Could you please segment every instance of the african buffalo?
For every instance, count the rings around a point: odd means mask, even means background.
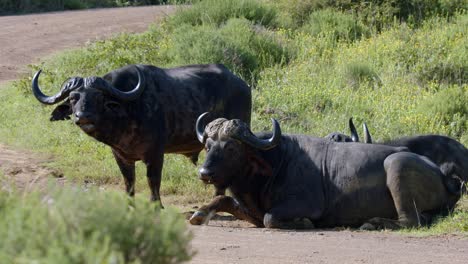
[[[465,185],[468,181],[468,149],[464,147],[461,143],[449,137],[440,135],[416,135],[418,136],[404,137],[379,143],[385,145],[407,147],[411,152],[425,156],[437,165],[445,176],[444,181],[449,191],[460,196],[465,189]],[[344,135],[339,133],[331,133],[326,138],[333,141],[340,142],[359,142],[359,137],[351,118],[349,119],[349,125],[351,136]],[[372,143],[372,138],[365,122],[363,125],[365,136],[364,143]],[[340,137],[334,136],[335,134],[339,134]]]
[[[351,134],[351,136],[337,132],[333,132],[324,137],[326,139],[337,142],[359,142],[359,137],[351,117],[349,120],[349,126]],[[370,134],[367,126],[366,123],[363,123],[363,128],[365,135],[364,143],[372,143],[372,138]]]
[[[134,196],[135,172],[135,162],[140,160],[144,162],[147,168],[147,177],[152,201],[160,200],[159,192],[164,153],[179,153],[191,158],[195,165],[199,154],[203,147],[198,141],[194,132],[195,123],[199,115],[207,111],[213,112],[213,116],[225,116],[231,118],[238,118],[249,124],[251,113],[251,89],[246,83],[222,65],[209,64],[211,65],[193,65],[168,69],[164,69],[148,65],[131,65],[109,72],[102,77],[74,77],[65,82],[60,91],[55,96],[45,96],[37,83],[41,70],[35,74],[32,83],[32,89],[36,98],[43,104],[54,104],[64,101],[52,111],[51,121],[69,119],[71,114],[75,122],[86,134],[111,147],[112,152],[124,178],[127,192],[130,196]],[[225,190],[217,190],[217,194],[223,194]]]
[[[195,225],[207,222],[210,216],[217,212],[228,212],[259,227],[278,228],[302,228],[344,226],[361,226],[366,229],[379,228],[393,228],[418,226],[424,223],[425,216],[436,214],[450,202],[450,196],[442,182],[442,174],[438,167],[425,157],[409,152],[406,148],[369,144],[352,143],[344,144],[305,135],[281,135],[280,124],[273,119],[273,133],[254,135],[247,124],[238,119],[230,120],[219,118],[204,126],[205,114],[198,118],[196,126],[197,136],[205,145],[207,156],[205,161],[199,170],[199,177],[205,183],[230,189],[234,198],[221,195],[192,215],[190,222]]]

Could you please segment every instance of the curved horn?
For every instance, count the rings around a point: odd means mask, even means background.
[[[203,144],[204,144],[204,131],[206,123],[205,121],[207,116],[209,115],[209,112],[204,112],[206,113],[201,114],[197,119],[195,128],[197,137],[199,141]]]
[[[134,89],[130,91],[126,92],[119,90],[112,86],[108,81],[104,80],[103,84],[103,87],[100,86],[96,88],[100,88],[112,96],[118,99],[125,101],[131,101],[136,99],[141,95],[144,90],[145,86],[145,81],[144,76],[141,72],[137,65],[135,66],[138,78],[138,82]]]
[[[358,135],[355,127],[352,120],[352,116],[349,120],[349,126],[351,133],[351,138],[353,142],[359,142],[359,137]]]
[[[279,144],[281,137],[281,131],[279,123],[275,119],[271,118],[273,129],[272,136],[268,139],[260,139],[255,136],[251,131],[247,129],[243,131],[242,135],[235,135],[234,137],[243,142],[255,148],[263,150],[267,150],[272,148]]]
[[[363,123],[363,127],[365,139],[364,138],[365,142],[366,143],[367,143],[371,144],[372,142],[372,138],[370,134],[367,126],[366,123]]]
[[[44,104],[52,105],[57,103],[65,99],[69,95],[71,91],[79,87],[83,84],[83,79],[79,77],[72,78],[63,85],[60,91],[56,94],[52,96],[48,96],[43,93],[40,88],[38,82],[39,76],[43,70],[38,70],[35,74],[32,81],[32,89],[33,93],[37,100]]]

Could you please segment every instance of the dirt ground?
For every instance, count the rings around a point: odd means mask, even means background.
[[[24,72],[25,65],[36,62],[41,58],[64,49],[82,46],[87,42],[105,38],[120,32],[142,32],[151,24],[173,12],[177,8],[173,6],[149,6],[145,7],[115,8],[111,9],[96,9],[80,11],[60,12],[15,16],[0,16],[0,81],[14,80],[20,73]]]
[[[213,220],[206,226],[191,226],[194,236],[192,247],[198,252],[193,259],[192,263],[334,263],[468,263],[468,238],[456,235],[448,235],[433,237],[412,237],[390,232],[361,232],[346,230],[322,230],[305,232],[283,231],[276,231],[254,228],[244,222],[227,218],[227,220]],[[142,7],[49,13],[45,14],[0,17],[0,86],[24,73],[26,64],[37,62],[42,58],[64,49],[81,46],[87,42],[108,37],[119,32],[141,32],[151,23],[172,12],[175,7]],[[41,165],[52,157],[42,157],[27,151],[16,149],[0,144],[0,168],[20,189],[26,189],[43,186],[51,177],[55,177],[58,185],[67,179],[57,171],[56,172]],[[1,188],[9,187],[2,184]]]

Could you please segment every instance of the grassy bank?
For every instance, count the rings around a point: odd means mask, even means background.
[[[59,190],[49,190],[47,197],[37,193],[22,194],[4,191],[0,192],[0,256],[3,263],[139,263],[179,263],[190,259],[193,254],[189,248],[189,242],[191,235],[186,229],[185,222],[179,213],[171,209],[159,210],[148,202],[137,199],[132,206],[129,199],[124,194],[107,191],[103,192],[93,189],[83,190],[79,188],[64,187]]]
[[[45,71],[40,80],[41,86],[51,93],[55,92],[68,77],[75,76],[100,75],[129,63],[145,63],[165,67],[194,63],[223,63],[254,86],[253,129],[258,130],[270,129],[270,117],[278,118],[285,132],[323,136],[332,131],[347,132],[347,120],[352,115],[358,123],[367,122],[375,139],[380,140],[409,135],[431,133],[448,135],[468,145],[468,65],[467,40],[468,16],[466,12],[466,1],[426,1],[424,6],[416,5],[421,1],[393,1],[396,5],[388,6],[385,1],[360,2],[349,4],[345,1],[327,1],[297,0],[298,9],[287,1],[252,1],[205,0],[179,12],[160,26],[138,35],[121,35],[112,39],[91,44],[85,48],[64,53],[32,67],[32,72],[42,67]],[[56,160],[51,166],[60,168],[69,179],[93,181],[99,184],[114,183],[122,184],[121,176],[108,148],[88,137],[70,122],[49,122],[48,117],[53,108],[40,105],[31,95],[30,86],[31,76],[27,76],[0,93],[0,137],[2,142],[28,147],[37,151],[55,154]],[[176,194],[191,200],[203,199],[212,195],[212,191],[197,180],[195,167],[183,156],[166,155],[162,186],[163,200],[165,195]],[[147,190],[143,167],[138,166],[137,191]]]

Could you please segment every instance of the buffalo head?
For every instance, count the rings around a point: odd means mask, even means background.
[[[331,141],[340,142],[359,142],[359,137],[356,129],[352,120],[350,117],[349,122],[349,127],[351,135],[351,136],[346,135],[338,132],[334,132],[329,134],[324,138]],[[367,143],[372,143],[372,139],[367,126],[366,123],[363,123],[364,137],[365,135],[364,142]]]
[[[38,81],[41,71],[40,69],[34,76],[32,82],[32,91],[37,100],[44,104],[51,105],[64,101],[53,110],[50,120],[53,121],[69,119],[71,114],[75,123],[85,132],[90,135],[95,137],[99,135],[101,129],[110,129],[120,120],[128,114],[122,103],[135,100],[141,95],[144,90],[144,77],[136,66],[136,71],[138,78],[138,82],[134,88],[127,92],[119,90],[106,80],[100,77],[86,77],[88,78],[76,77],[72,78],[66,81],[58,93],[52,96],[44,95],[39,86]]]
[[[276,120],[272,119],[273,127],[273,131],[271,137],[267,139],[260,139],[253,134],[246,123],[238,119],[228,120],[224,118],[219,118],[209,123],[204,128],[205,120],[207,117],[208,113],[204,113],[197,118],[196,127],[196,133],[199,140],[205,147],[207,154],[205,161],[199,170],[199,177],[205,184],[213,184],[217,187],[225,188],[229,186],[236,175],[243,175],[253,153],[258,150],[267,150],[273,148],[279,144],[281,137],[281,130],[279,124]]]

